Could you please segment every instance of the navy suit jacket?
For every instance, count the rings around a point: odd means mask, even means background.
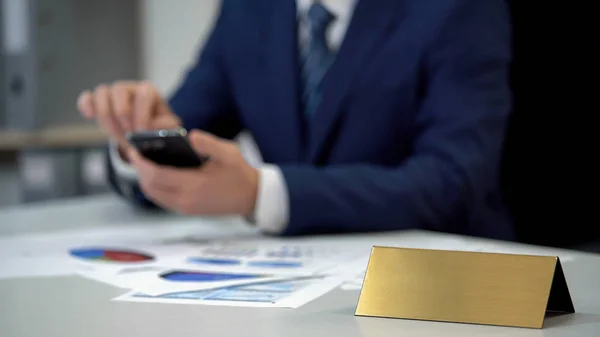
[[[299,43],[297,39],[295,0],[224,0],[217,22],[195,65],[190,69],[169,104],[188,129],[202,129],[225,138],[232,138],[244,129],[251,132],[266,162],[276,164],[281,168],[290,197],[290,221],[283,235],[423,229],[502,239],[513,239],[513,229],[499,189],[499,162],[511,100],[508,81],[511,39],[509,18],[504,0],[360,0],[336,59],[325,78],[322,102],[312,121],[305,122],[300,104]]]

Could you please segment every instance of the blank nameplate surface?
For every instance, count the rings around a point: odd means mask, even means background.
[[[542,328],[546,312],[575,313],[559,257],[455,251],[380,247],[373,247],[355,314],[361,316],[411,319],[533,328]]]

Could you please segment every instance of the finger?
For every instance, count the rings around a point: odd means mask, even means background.
[[[191,181],[196,181],[200,178],[197,171],[188,170],[173,168],[156,164],[142,156],[138,151],[131,149],[129,152],[129,158],[132,164],[137,170],[139,176],[150,184],[159,188],[176,192],[183,190],[188,186]]]
[[[207,156],[211,158],[211,160],[222,161],[227,161],[232,154],[232,149],[233,145],[229,142],[202,131],[194,130],[189,133],[188,139],[193,149],[201,156]]]
[[[107,86],[102,85],[95,89],[93,100],[95,114],[99,124],[106,131],[121,145],[126,145],[127,143],[124,138],[124,133],[120,125],[113,115],[109,95],[109,90]]]
[[[153,118],[150,122],[149,128],[154,130],[159,129],[168,129],[180,127],[182,123],[178,117],[170,113],[164,114],[159,114]]]
[[[140,187],[142,191],[148,198],[159,206],[166,209],[175,211],[179,208],[175,200],[178,200],[177,196],[177,192],[172,190],[165,190],[151,184],[143,179],[140,179]]]
[[[78,109],[85,118],[90,119],[94,118],[93,99],[92,93],[89,91],[83,91],[85,92],[81,93],[77,101],[77,103]]]
[[[193,215],[198,213],[197,205],[193,201],[185,197],[182,193],[176,192],[172,192],[149,186],[144,185],[144,183],[140,183],[140,186],[145,195],[156,204],[162,208],[186,215]]]
[[[116,83],[111,87],[110,92],[110,96],[111,106],[115,116],[124,131],[128,132],[133,130],[133,123],[132,98],[132,92],[130,89],[130,87],[123,83]]]
[[[137,86],[135,94],[134,113],[134,122],[136,130],[144,130],[149,128],[150,121],[155,113],[155,109],[159,99],[158,93],[150,83],[144,83]]]

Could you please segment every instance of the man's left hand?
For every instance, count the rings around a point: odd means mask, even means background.
[[[189,142],[198,154],[211,157],[202,167],[195,169],[181,169],[158,165],[146,159],[133,149],[129,154],[131,161],[138,173],[140,187],[147,197],[158,205],[166,209],[187,215],[238,215],[249,217],[253,215],[256,202],[259,179],[258,170],[248,164],[243,157],[237,146],[232,142],[218,138],[202,131],[193,130],[189,135]]]

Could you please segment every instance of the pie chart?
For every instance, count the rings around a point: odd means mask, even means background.
[[[106,262],[129,263],[137,263],[150,261],[154,259],[151,255],[144,253],[128,250],[96,248],[81,248],[79,249],[74,249],[70,250],[70,255],[79,259],[94,262]]]

